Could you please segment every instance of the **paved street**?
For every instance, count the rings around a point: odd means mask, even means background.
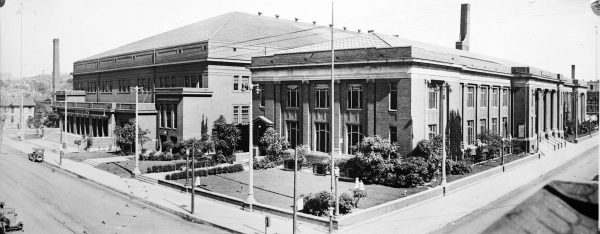
[[[436,232],[440,233],[481,233],[489,226],[501,217],[540,189],[549,182],[553,180],[582,181],[591,181],[598,173],[598,146],[579,154],[575,159],[545,175],[505,195],[499,199],[456,221],[449,224]]]
[[[223,233],[223,231],[210,226],[192,223],[172,214],[138,202],[127,197],[44,164],[30,162],[26,159],[26,155],[12,148],[2,146],[0,156],[0,201],[5,201],[7,207],[16,208],[19,219],[23,220],[25,225],[25,233],[189,233]]]

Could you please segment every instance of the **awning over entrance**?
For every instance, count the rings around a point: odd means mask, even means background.
[[[271,126],[273,125],[273,121],[270,120],[264,116],[259,116],[253,119],[254,124],[255,123],[258,123],[262,122],[263,125]]]

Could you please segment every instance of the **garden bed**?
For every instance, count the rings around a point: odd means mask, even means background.
[[[494,158],[496,159],[492,159],[472,165],[472,172],[467,174],[459,175],[454,175],[448,174],[447,177],[447,182],[455,181],[456,180],[469,176],[482,172],[489,170],[496,167],[500,165],[501,158]],[[504,164],[523,158],[529,155],[530,154],[526,154],[522,153],[517,155],[513,154],[507,155],[504,156]],[[436,177],[439,181],[440,177],[440,176]]]
[[[131,171],[135,168],[135,163],[132,159],[128,161],[116,162],[104,163],[97,166],[96,168],[103,170],[122,177],[131,177]],[[162,165],[172,164],[180,162],[185,162],[185,160],[175,160],[171,161],[139,161],[139,168],[142,173],[146,173],[147,169],[153,166]]]
[[[284,170],[279,167],[264,170],[254,171],[254,195],[256,200],[261,203],[286,209],[290,209],[293,202],[293,171]],[[248,194],[248,171],[234,173],[217,175],[205,177],[201,177],[201,188],[214,192],[242,199],[246,199]],[[426,186],[414,188],[395,188],[373,184],[364,186],[368,196],[359,202],[359,208],[362,209],[385,203],[400,198],[426,190]],[[298,197],[302,194],[315,193],[325,190],[329,191],[331,178],[328,176],[321,176],[310,173],[302,172],[298,172]],[[354,188],[354,183],[340,181],[338,185],[339,194],[346,193],[350,194],[349,190]],[[185,179],[181,179],[172,181],[181,184],[185,184]]]

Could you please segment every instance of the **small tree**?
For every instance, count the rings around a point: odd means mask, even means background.
[[[453,110],[449,112],[449,117],[446,132],[446,139],[448,151],[450,158],[455,159],[462,157],[461,144],[463,137],[462,127],[462,123],[461,116],[455,111]]]
[[[270,126],[265,132],[263,136],[260,140],[261,145],[265,150],[267,157],[269,161],[277,162],[281,162],[283,160],[282,155],[283,155],[283,151],[289,147],[289,144],[285,138],[279,135],[279,133]]]
[[[240,130],[233,124],[227,124],[225,119],[222,115],[213,123],[212,136],[213,142],[217,157],[221,156],[222,157],[220,161],[231,161],[235,150],[237,146],[238,142],[241,138],[240,134],[241,134]]]
[[[60,116],[57,113],[53,112],[49,112],[43,120],[42,123],[45,127],[50,128],[57,128],[59,125]]]
[[[494,132],[488,131],[486,130],[478,135],[477,137],[481,142],[485,144],[484,146],[480,147],[481,151],[487,151],[488,156],[493,157],[498,156],[502,147],[502,137],[498,134]],[[486,160],[490,157],[485,157]]]
[[[117,143],[124,152],[128,154],[135,151],[135,146],[135,119],[131,118],[129,122],[122,127],[121,126],[117,126],[114,131],[114,134],[116,138]],[[138,137],[138,144],[143,148],[145,143],[151,139],[147,135],[150,131],[147,129],[143,129],[139,128]]]
[[[354,151],[358,153],[362,153],[363,155],[378,154],[382,157],[387,160],[394,159],[398,157],[397,151],[398,147],[397,143],[393,142],[393,143],[388,139],[382,139],[379,135],[375,135],[377,136],[363,138],[357,145],[353,146]]]
[[[190,156],[194,154],[195,158],[199,158],[203,156],[210,151],[214,149],[214,145],[207,134],[201,137],[201,139],[193,138],[184,141],[183,144],[185,149],[189,150]]]

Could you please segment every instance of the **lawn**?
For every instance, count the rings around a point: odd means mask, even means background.
[[[491,169],[500,165],[501,158],[496,158],[487,161],[472,165],[472,169],[473,169],[471,173],[463,175],[454,175],[448,174],[447,177],[447,182],[455,181],[456,180],[472,175]],[[522,153],[517,155],[513,154],[507,155],[504,156],[504,162],[505,164],[530,155]]]
[[[264,170],[254,170],[254,194],[255,198],[258,202],[286,209],[290,209],[293,203],[293,171],[286,170],[279,168],[273,168]],[[248,171],[229,174],[223,174],[206,177],[201,177],[201,182],[202,188],[215,192],[243,199],[247,199],[248,179]],[[363,209],[404,197],[405,190],[407,196],[427,189],[426,186],[415,188],[395,188],[373,184],[364,186],[368,197],[360,201],[359,208]],[[298,172],[298,195],[318,192],[324,190],[330,191],[331,179],[329,176],[322,176],[307,172]],[[340,181],[338,186],[339,194],[346,193],[350,194],[349,190],[354,188],[354,182],[346,182]],[[175,181],[179,183],[185,183],[185,179]]]

